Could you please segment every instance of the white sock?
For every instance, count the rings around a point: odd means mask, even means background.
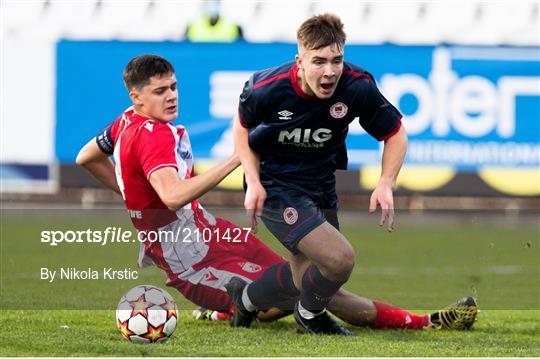
[[[302,307],[300,300],[298,303],[298,309],[300,316],[308,320],[312,319],[319,315],[323,314],[326,310],[327,309],[324,309],[320,312],[316,313],[314,313]]]
[[[243,291],[241,301],[242,299],[242,303],[247,311],[252,312],[256,311],[257,308],[255,307],[249,298],[248,294],[247,293],[247,289],[249,285],[246,285]]]

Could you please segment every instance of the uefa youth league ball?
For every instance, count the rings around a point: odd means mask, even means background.
[[[178,319],[177,307],[172,296],[167,292],[157,287],[150,285],[139,285],[131,290],[121,298],[116,311],[116,321],[121,333],[123,337],[132,342],[136,342],[153,343],[167,340],[173,333],[176,327]]]

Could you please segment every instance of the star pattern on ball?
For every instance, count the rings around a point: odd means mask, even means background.
[[[176,317],[177,315],[177,309],[174,301],[169,301],[171,300],[166,299],[166,303],[160,306],[163,308],[166,310],[167,310],[167,319],[168,319],[174,316]]]
[[[164,326],[160,326],[156,328],[151,325],[148,325],[148,333],[144,335],[143,334],[143,338],[149,339],[151,342],[155,342],[161,338],[166,336],[163,332],[163,330]]]
[[[133,301],[129,302],[133,309],[131,316],[133,317],[139,314],[146,318],[147,316],[147,308],[148,308],[153,305],[152,304],[152,303],[146,301],[144,295],[143,293],[136,301]]]
[[[121,333],[124,337],[129,339],[131,335],[135,334],[128,328],[128,323],[127,321],[125,322],[118,321],[118,325]]]

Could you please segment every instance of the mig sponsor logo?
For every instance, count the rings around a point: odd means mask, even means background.
[[[291,130],[284,130],[280,131],[278,138],[278,142],[283,143],[293,142],[294,143],[308,143],[312,141],[319,143],[324,143],[332,138],[332,130],[324,128],[314,129],[316,130],[308,129],[296,128]]]

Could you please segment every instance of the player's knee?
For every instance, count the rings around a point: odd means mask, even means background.
[[[355,256],[353,251],[352,251],[345,254],[341,257],[340,263],[338,267],[338,271],[340,274],[342,278],[342,280],[348,280],[353,270],[355,263]]]
[[[348,249],[336,252],[331,256],[325,267],[325,274],[328,279],[336,281],[347,281],[354,267],[355,261],[355,254],[351,247],[350,249]]]

